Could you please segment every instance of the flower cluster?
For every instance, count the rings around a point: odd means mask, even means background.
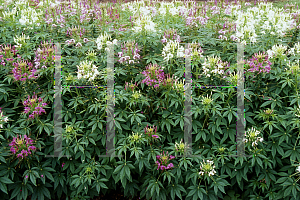
[[[17,135],[17,137],[13,137],[13,139],[11,143],[8,145],[12,147],[11,148],[10,150],[13,154],[17,154],[17,158],[22,158],[26,157],[30,154],[32,154],[31,150],[32,151],[36,151],[36,147],[31,144],[33,144],[33,140],[25,135],[21,136]]]
[[[185,80],[184,78],[181,82],[179,79],[176,79],[174,84],[172,87],[174,90],[177,90],[177,92],[181,92],[184,91]],[[174,77],[176,78],[176,76]]]
[[[259,3],[258,7],[249,8],[245,11],[240,10],[231,14],[237,17],[236,24],[236,34],[232,35],[237,38],[239,43],[243,39],[242,43],[246,44],[246,39],[249,38],[251,42],[255,43],[257,38],[257,34],[256,30],[261,30],[262,34],[270,33],[271,35],[275,35],[284,36],[286,32],[292,29],[296,25],[295,21],[289,13],[285,13],[279,8],[273,7],[272,3]]]
[[[14,38],[14,42],[18,45],[15,45],[15,47],[19,48],[23,47],[21,46],[26,44],[26,39],[30,39],[30,37],[29,36],[25,37],[27,36],[22,32],[22,36],[15,36]]]
[[[39,16],[43,14],[42,12],[38,13],[37,14],[36,10],[30,7],[26,7],[26,9],[22,9],[21,12],[21,18],[19,20],[20,24],[23,25],[29,25],[36,24],[38,27],[40,24],[41,23],[37,23],[40,21]]]
[[[183,139],[181,139],[180,143],[175,142],[175,148],[177,152],[184,153],[189,147],[190,146],[185,143],[183,143]]]
[[[213,101],[213,100],[210,96],[209,98],[207,93],[207,97],[202,96],[202,104],[205,105],[210,105]],[[212,96],[212,91],[211,94]]]
[[[6,117],[3,115],[3,111],[1,109],[3,108],[0,108],[0,128],[2,129],[3,128],[3,124],[7,122],[8,121],[8,117]]]
[[[84,57],[88,60],[97,61],[97,56],[94,50],[91,51],[90,48],[86,54],[86,57]]]
[[[157,170],[161,169],[162,171],[166,169],[170,169],[170,168],[174,167],[173,163],[169,163],[169,161],[175,158],[175,156],[169,155],[168,152],[168,150],[166,154],[165,154],[163,150],[163,154],[159,155],[156,156],[156,158],[160,161],[156,161],[156,163],[158,166]]]
[[[37,117],[43,113],[47,113],[46,112],[44,109],[45,106],[47,106],[47,103],[43,102],[43,99],[41,97],[37,98],[37,95],[34,94],[31,99],[29,95],[28,94],[28,99],[24,100],[23,104],[25,107],[24,113],[26,114],[30,113],[29,118],[30,119],[32,118],[33,120],[36,116]]]
[[[144,128],[145,134],[147,136],[150,138],[159,138],[159,136],[157,134],[157,127],[156,127],[153,125],[152,129],[150,126],[148,129],[148,125],[147,123],[147,127]]]
[[[264,112],[266,115],[271,115],[274,111],[275,110],[271,110],[269,107],[266,111],[265,109]]]
[[[295,56],[295,51],[297,55],[300,55],[300,42],[299,42],[295,44],[293,48],[289,49],[288,54]]]
[[[2,59],[1,65],[5,66],[5,62],[4,58],[7,61],[11,63],[13,62],[14,58],[13,58],[18,50],[16,50],[15,46],[11,47],[11,44],[7,44],[6,46],[4,43],[4,46],[0,45],[0,59]]]
[[[282,44],[278,45],[275,45],[272,47],[273,48],[267,51],[269,59],[270,58],[275,58],[273,59],[278,58],[280,60],[284,60],[282,59],[286,58],[286,54],[285,53],[287,50],[287,46],[283,46]]]
[[[216,174],[215,167],[215,165],[213,165],[213,161],[207,160],[206,163],[203,159],[203,163],[201,163],[200,167],[201,171],[198,173],[201,175],[208,174],[208,176],[212,176]]]
[[[168,88],[173,88],[175,80],[174,77],[175,76],[174,73],[172,77],[170,77],[170,74],[168,74],[164,77],[166,78],[161,82],[163,83],[161,83],[163,87]]]
[[[263,140],[263,138],[262,137],[258,137],[258,136],[260,133],[261,132],[252,127],[252,129],[247,129],[249,130],[245,133],[245,137],[247,138],[244,139],[246,143],[248,142],[252,142],[252,146],[254,146],[258,144],[257,142],[259,141],[262,142]]]
[[[294,63],[293,61],[291,65],[290,59],[288,64],[287,64],[289,67],[289,71],[291,71],[292,75],[295,71],[295,73],[299,72],[300,66],[299,62],[300,60],[296,60]]]
[[[147,67],[146,65],[146,70],[141,73],[145,76],[147,77],[143,80],[142,79],[142,83],[146,83],[148,86],[152,86],[152,84],[156,84],[154,86],[154,88],[158,88],[160,83],[164,80],[164,73],[163,69],[160,68],[162,67],[156,64],[153,64],[152,66],[151,62]]]
[[[258,52],[260,53],[255,53],[255,55],[248,61],[247,62],[247,67],[250,66],[250,70],[249,68],[248,71],[253,72],[257,71],[259,75],[259,73],[264,72],[268,73],[270,72],[272,63],[269,60],[268,55],[265,54],[265,52],[262,53]]]
[[[15,17],[16,13],[17,15],[17,7],[15,7],[10,11],[8,8],[6,11],[2,12],[3,14],[3,19],[7,20],[12,18],[14,21]]]
[[[100,51],[103,47],[103,46],[107,45],[106,46],[110,45],[111,44],[117,44],[118,40],[117,42],[117,39],[114,39],[112,42],[108,40],[111,40],[111,36],[109,35],[105,32],[99,36],[96,40],[97,46],[97,47]],[[106,51],[110,49],[107,47],[105,49]]]
[[[186,25],[190,27],[194,26],[196,27],[200,26],[197,24],[206,25],[207,23],[209,18],[208,16],[202,17],[203,16],[198,16],[196,17],[187,17],[186,20]]]
[[[178,41],[169,40],[163,49],[162,54],[162,55],[164,58],[164,60],[168,61],[172,58],[173,58],[175,53],[175,49],[177,49],[177,57],[184,57],[184,48],[181,46],[180,46]]]
[[[149,33],[156,32],[155,28],[156,24],[152,21],[151,16],[145,15],[141,15],[141,17],[132,23],[136,24],[134,25],[136,26],[131,29],[135,32],[141,32],[142,30],[146,32],[144,33]]]
[[[135,81],[135,84],[132,83],[132,80],[130,85],[128,82],[125,82],[125,89],[126,91],[129,87],[133,92],[134,90],[134,89],[138,87],[138,85]]]
[[[100,74],[97,67],[94,65],[91,64],[94,62],[90,61],[85,60],[87,61],[82,61],[79,66],[77,66],[78,71],[77,74],[77,78],[80,79],[85,78],[83,79],[88,79],[90,81],[94,80],[96,76]]]
[[[132,135],[128,136],[131,143],[138,142],[139,142],[140,138],[141,140],[142,134],[136,133],[134,134],[132,131]]]
[[[55,48],[53,43],[51,46],[51,39],[49,43],[44,41],[44,44],[42,41],[41,44],[37,49],[35,52],[35,58],[34,60],[35,64],[35,68],[38,69],[42,64],[42,67],[40,68],[46,69],[48,64],[54,64],[55,54],[54,50]]]
[[[162,43],[166,43],[168,39],[171,40],[175,40],[180,43],[181,42],[180,35],[178,35],[176,30],[174,29],[169,29],[165,31],[164,34],[163,39],[161,41]]]
[[[131,64],[132,62],[134,65],[135,61],[136,60],[137,60],[136,62],[139,63],[138,59],[140,59],[140,56],[138,52],[140,51],[138,47],[138,44],[134,41],[130,42],[128,40],[125,44],[125,41],[123,47],[121,44],[122,52],[118,52],[118,54],[120,58],[118,61],[121,63]]]
[[[232,32],[236,30],[236,24],[232,22],[225,22],[223,25],[222,29],[221,30],[220,29],[218,33],[222,34],[221,38],[220,36],[218,37],[222,39],[220,40],[225,40],[223,39],[227,40],[227,38],[229,38],[233,40],[234,41],[239,39],[233,35],[230,36],[231,32]],[[225,36],[227,35],[228,37]]]
[[[14,67],[12,71],[14,78],[17,81],[24,81],[28,79],[35,79],[39,77],[34,75],[37,70],[33,68],[33,64],[30,62],[29,62],[26,60],[25,62],[23,58],[23,61],[21,60],[17,62],[14,62],[13,65]]]
[[[72,36],[79,37],[77,36],[82,37],[85,33],[86,32],[85,28],[81,28],[78,26],[76,27],[72,26],[72,28],[70,27],[67,28],[66,35],[67,36],[71,37]]]
[[[227,62],[222,62],[221,58],[213,55],[214,56],[207,56],[207,57],[202,65],[203,65],[203,74],[207,75],[205,76],[207,77],[211,77],[211,74],[217,74],[222,75],[227,68],[228,66],[229,68],[229,63]]]
[[[132,95],[132,97],[136,100],[140,98],[141,96],[140,91],[140,89],[138,93],[138,91],[134,91]]]

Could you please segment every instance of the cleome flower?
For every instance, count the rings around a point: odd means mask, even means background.
[[[214,168],[215,168],[215,165],[213,165],[213,161],[207,160],[206,163],[203,159],[203,163],[201,163],[200,167],[201,171],[198,173],[201,175],[208,174],[208,176],[212,176],[216,174],[216,172]]]
[[[162,86],[169,88],[169,87],[173,87],[174,85],[175,80],[174,77],[175,76],[174,73],[172,77],[170,77],[170,73],[169,75],[168,73],[162,83]]]
[[[206,77],[211,77],[212,74],[217,74],[222,75],[228,66],[229,64],[226,62],[222,62],[221,58],[217,56],[211,55],[213,56],[207,56],[207,57],[202,65],[203,65],[203,75],[204,73]]]
[[[295,60],[297,61],[292,62],[292,65],[289,59],[289,62],[286,64],[289,66],[289,70],[287,71],[291,71],[292,75],[295,71],[295,73],[299,71],[300,67],[299,62],[300,60]]]
[[[271,71],[271,67],[272,63],[269,60],[268,55],[265,54],[265,52],[261,53],[260,51],[259,53],[255,53],[255,54],[248,62],[247,60],[246,66],[250,66],[250,69],[247,70],[250,72],[258,72],[259,75],[261,72],[268,73]]]
[[[285,53],[287,50],[287,46],[283,46],[282,44],[278,45],[277,44],[273,46],[272,49],[271,49],[267,51],[269,59],[270,58],[279,58],[277,59],[282,60],[286,58],[286,54]]]
[[[131,64],[132,63],[134,64],[135,62],[139,63],[140,55],[138,52],[140,51],[138,47],[138,44],[134,41],[127,41],[127,42],[122,45],[121,44],[122,52],[118,52],[118,54],[120,58],[118,61],[121,63]]]
[[[14,62],[13,65],[14,67],[12,71],[14,79],[17,81],[24,81],[28,79],[35,79],[39,77],[37,76],[35,76],[35,74],[37,70],[33,68],[33,66],[31,62],[26,61],[25,62],[23,58],[23,61]]]
[[[160,83],[163,82],[164,78],[164,73],[163,69],[160,68],[162,67],[156,64],[152,65],[151,62],[147,67],[146,65],[146,70],[141,73],[146,77],[143,81],[142,79],[142,83],[146,83],[149,86],[153,86],[155,83],[154,88],[158,88]]]
[[[158,133],[157,132],[157,125],[156,128],[153,124],[153,127],[149,127],[148,129],[148,125],[147,123],[147,127],[144,128],[146,138],[151,140],[154,141],[154,140],[159,138],[160,137]]]
[[[35,65],[35,69],[38,69],[41,65],[42,67],[40,68],[47,68],[47,65],[52,64],[54,64],[55,54],[54,50],[55,48],[54,44],[51,45],[51,39],[49,42],[44,41],[44,44],[41,40],[41,45],[39,45],[39,46],[35,52],[35,57],[34,61]]]
[[[137,133],[133,133],[132,131],[132,135],[128,136],[129,139],[131,143],[137,142],[138,143],[142,136],[142,132],[141,134]]]
[[[164,58],[164,60],[168,61],[172,58],[173,58],[175,54],[175,50],[177,50],[177,57],[184,57],[184,48],[181,46],[180,46],[178,41],[169,40],[169,42],[166,38],[165,41],[167,42],[163,49],[162,54],[162,55]]]
[[[180,143],[175,142],[175,149],[177,152],[184,153],[186,149],[187,150],[189,148],[189,147],[190,146],[185,143],[183,143],[183,139],[181,139]]]
[[[185,79],[184,79],[180,81],[179,79],[175,79],[175,82],[172,87],[174,90],[177,90],[177,92],[181,92],[184,91],[185,81]]]
[[[296,55],[300,55],[300,42],[297,43],[293,46],[295,47],[288,50],[288,54],[291,55],[295,56]]]
[[[1,109],[3,108],[0,108],[0,128],[2,129],[3,128],[3,124],[7,122],[8,121],[8,117],[6,117],[3,115],[3,111]]]
[[[134,89],[138,87],[138,85],[135,81],[135,84],[132,83],[132,79],[130,84],[127,82],[125,82],[125,89],[126,91],[129,87],[133,92],[134,90]]]
[[[138,91],[134,91],[132,95],[132,97],[136,100],[140,98],[141,96],[140,91],[140,89],[138,93]]]
[[[265,109],[264,112],[266,115],[271,115],[272,114],[274,110],[271,110],[269,107],[266,111]]]
[[[32,151],[36,151],[36,147],[34,146],[33,145],[33,140],[30,138],[26,136],[28,135],[23,135],[23,138],[21,135],[17,135],[17,137],[13,137],[13,141],[8,145],[11,146],[10,150],[13,154],[17,154],[17,158],[22,158],[26,157],[30,154],[32,154],[31,150]]]
[[[78,71],[77,72],[77,78],[80,79],[85,78],[83,79],[88,79],[90,81],[94,80],[96,76],[100,74],[100,73],[95,65],[93,65],[91,64],[94,62],[90,61],[85,60],[87,61],[82,61],[79,66],[77,66]]]
[[[33,118],[37,117],[43,113],[47,113],[46,112],[44,109],[45,106],[47,106],[47,103],[44,103],[42,98],[41,97],[37,98],[37,95],[33,95],[31,99],[29,95],[28,94],[28,99],[27,99],[23,101],[23,105],[25,106],[25,111],[24,109],[23,113],[26,114],[30,113],[28,119],[35,119]]]
[[[22,36],[16,36],[14,37],[14,41],[17,45],[14,47],[21,48],[24,43],[25,45],[26,39],[30,39],[28,35],[26,38],[26,36],[22,31]]]
[[[158,155],[155,157],[159,160],[156,161],[156,163],[158,166],[157,170],[161,169],[162,171],[166,169],[170,169],[170,168],[174,167],[173,163],[169,163],[169,161],[175,158],[175,156],[169,155],[168,152],[168,150],[166,154],[165,154],[163,150],[163,154],[159,155]]]
[[[207,93],[207,97],[202,96],[202,104],[205,105],[210,105],[212,103],[213,99],[212,100],[210,96],[209,98]],[[212,96],[212,91],[211,94]]]
[[[116,39],[115,38],[112,42],[108,41],[111,40],[111,36],[106,33],[108,32],[105,32],[99,36],[96,40],[97,48],[100,50],[102,50],[104,46],[106,46],[112,43],[115,44],[117,44],[118,40]],[[105,49],[106,50],[108,50],[107,46]]]
[[[261,132],[252,127],[252,129],[247,129],[249,130],[245,133],[245,137],[247,137],[243,140],[247,143],[250,142],[252,142],[252,146],[254,146],[258,144],[257,142],[259,141],[262,142],[263,140],[263,138],[262,137],[258,137],[258,136],[260,133]]]
[[[137,33],[143,31],[146,33],[156,32],[155,28],[156,24],[152,21],[151,16],[145,15],[141,15],[141,17],[132,23],[136,24],[135,25],[132,29],[133,31]]]

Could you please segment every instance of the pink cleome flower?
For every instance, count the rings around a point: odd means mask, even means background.
[[[169,155],[167,151],[166,155],[163,150],[163,154],[160,155],[162,156],[157,155],[156,158],[160,161],[156,161],[156,163],[158,166],[157,170],[161,169],[162,171],[166,169],[172,169],[170,168],[174,167],[173,163],[167,163],[171,160],[175,158],[175,156]]]
[[[37,95],[33,95],[31,99],[29,95],[28,94],[28,99],[27,99],[23,101],[23,105],[25,106],[25,110],[22,112],[26,114],[30,113],[28,119],[33,119],[38,116],[42,114],[42,113],[46,113],[46,111],[44,109],[45,106],[47,106],[47,103],[44,103],[42,98],[41,97],[37,98]]]
[[[36,151],[36,147],[31,145],[33,144],[33,140],[30,138],[26,136],[28,135],[23,135],[23,138],[21,135],[17,135],[17,137],[13,137],[13,138],[12,142],[8,145],[12,147],[11,148],[10,150],[13,154],[17,154],[17,158],[19,158],[21,157],[22,159],[33,153],[30,151]],[[32,146],[29,146],[30,145]]]

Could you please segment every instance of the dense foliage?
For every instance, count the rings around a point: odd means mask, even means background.
[[[258,3],[218,1],[202,3],[176,1],[171,3],[148,1],[125,3],[110,3],[67,1],[10,0],[2,2],[0,8],[0,111],[0,139],[2,144],[0,152],[0,187],[1,199],[26,199],[30,194],[32,199],[49,199],[60,198],[64,192],[69,199],[90,199],[102,193],[108,193],[121,188],[126,196],[138,196],[155,199],[239,199],[299,199],[299,184],[294,172],[300,172],[299,161],[300,96],[298,90],[300,49],[299,8],[292,5],[282,8],[273,7],[271,3]],[[244,43],[245,73],[245,153],[251,157],[234,157],[236,150],[237,74],[237,43]],[[98,157],[106,154],[107,95],[105,86],[108,78],[107,56],[110,44],[114,45],[115,137],[115,152],[121,157]],[[54,154],[54,88],[55,58],[57,47],[55,43],[61,44],[62,109],[63,126],[62,153],[71,157],[45,157]],[[191,58],[192,85],[210,85],[223,87],[206,88],[192,87],[192,150],[184,140],[185,106],[185,59],[188,54]],[[193,154],[201,157],[178,157],[191,149]],[[192,43],[187,49],[183,43]],[[88,86],[92,87],[70,87],[69,86]]]

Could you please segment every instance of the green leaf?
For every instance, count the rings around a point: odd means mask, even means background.
[[[11,184],[15,182],[12,182],[9,178],[5,177],[0,177],[0,182],[4,183],[5,184]]]
[[[3,182],[0,182],[0,187],[1,191],[2,191],[7,194],[8,194],[7,189],[6,183],[5,185]]]

